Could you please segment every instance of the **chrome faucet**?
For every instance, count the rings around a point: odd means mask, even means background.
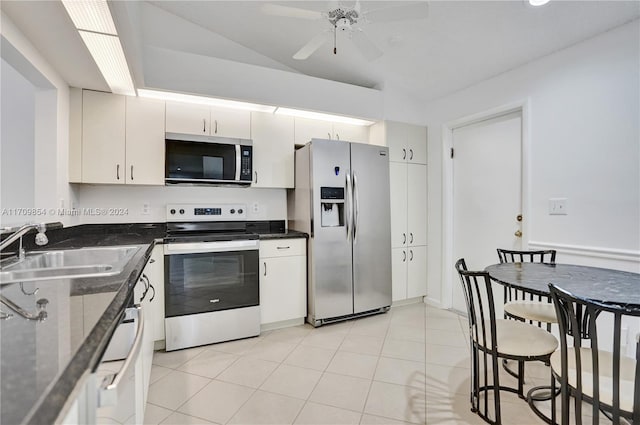
[[[32,229],[36,229],[38,232],[35,238],[35,242],[38,246],[42,246],[48,244],[48,239],[45,233],[46,231],[46,223],[41,223],[37,224],[33,223],[29,223],[17,228],[6,228],[2,229],[2,232],[14,232],[0,243],[0,252],[17,240],[19,239],[20,241],[18,253],[18,258],[21,260],[25,258],[25,251],[22,245],[22,236]]]

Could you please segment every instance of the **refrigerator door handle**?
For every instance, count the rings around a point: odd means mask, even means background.
[[[346,186],[345,209],[345,215],[346,239],[349,240],[351,228],[351,195],[350,197],[351,182],[350,173],[345,173],[346,177]]]
[[[357,182],[357,177],[354,171],[353,174],[353,190],[354,210],[353,233],[353,241],[355,244],[357,240],[357,236],[359,217],[359,192]]]

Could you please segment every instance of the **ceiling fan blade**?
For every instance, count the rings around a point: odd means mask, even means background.
[[[329,31],[324,31],[314,37],[297,52],[293,56],[294,59],[299,60],[305,60],[318,49],[328,40],[329,36]]]
[[[411,4],[378,9],[367,11],[363,13],[366,19],[372,23],[379,23],[406,20],[426,19],[428,16],[428,2],[417,2],[412,4]]]
[[[321,12],[310,10],[274,4],[268,3],[262,5],[261,9],[263,13],[268,15],[279,16],[312,20],[317,20],[323,17]]]
[[[368,61],[372,61],[378,58],[384,54],[369,38],[363,31],[359,30],[360,31],[354,31],[352,35],[352,40],[355,46],[359,49],[362,54]]]

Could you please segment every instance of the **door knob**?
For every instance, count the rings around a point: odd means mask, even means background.
[[[522,237],[522,232],[520,230],[516,230],[518,231],[515,231],[514,235],[517,237]]]

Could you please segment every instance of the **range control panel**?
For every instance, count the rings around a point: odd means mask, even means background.
[[[168,204],[166,211],[168,222],[199,221],[223,221],[246,220],[246,210],[247,208],[245,204]]]

